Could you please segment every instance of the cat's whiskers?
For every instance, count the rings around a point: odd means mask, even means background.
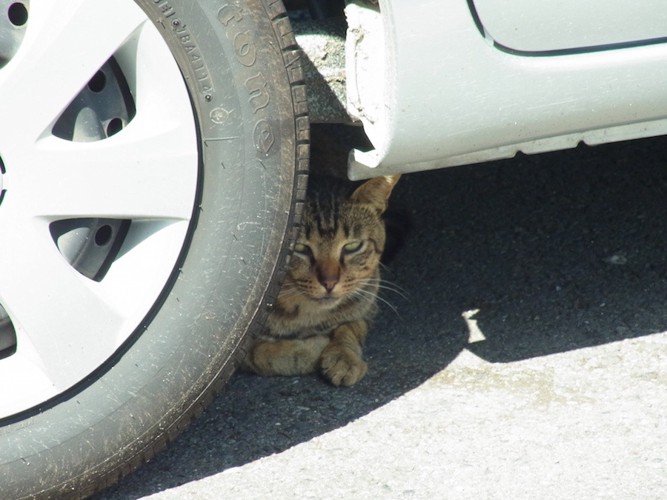
[[[380,289],[389,291],[395,293],[405,300],[409,300],[409,296],[406,290],[395,283],[389,281],[381,278],[367,278],[359,281],[364,285],[372,285],[376,286]]]
[[[397,317],[402,318],[398,312],[397,308],[386,299],[378,295],[373,292],[366,290],[362,288],[358,288],[352,292],[352,295],[361,299],[371,302],[378,300],[387,305],[397,316]]]
[[[278,298],[284,299],[301,295],[306,295],[301,288],[295,285],[289,285],[283,285],[279,292]]]
[[[383,271],[392,275],[394,274],[392,269],[381,261],[379,262],[378,263],[378,267]]]
[[[375,299],[376,299],[376,295],[366,290],[360,289],[356,289],[348,292],[348,297],[362,301],[368,303],[374,303]]]

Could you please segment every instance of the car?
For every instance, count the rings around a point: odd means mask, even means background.
[[[469,0],[436,2],[374,1],[350,2],[346,8],[347,26],[344,73],[321,54],[325,45],[310,41],[314,26],[294,27],[303,33],[312,61],[321,61],[322,74],[334,81],[345,73],[346,87],[339,95],[351,122],[360,123],[373,146],[367,150],[351,150],[348,177],[355,179],[461,165],[514,156],[518,151],[529,154],[576,147],[579,143],[592,145],[664,134],[667,130],[667,101],[661,90],[667,76],[667,6],[660,2],[588,2],[583,9],[580,2]],[[310,119],[314,122],[339,119],[331,106]]]
[[[346,168],[351,180],[473,163],[515,155],[666,134],[667,6],[657,1],[578,4],[575,0],[503,3],[496,0],[413,1],[409,0],[351,1],[205,0],[0,0],[0,482],[5,497],[86,497],[119,480],[174,440],[220,391],[264,321],[288,264],[306,191],[311,132],[328,123],[364,134],[366,147],[350,144]]]

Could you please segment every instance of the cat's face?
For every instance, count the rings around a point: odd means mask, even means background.
[[[311,193],[304,212],[302,229],[294,249],[294,253],[283,289],[285,296],[298,297],[319,303],[324,307],[333,307],[351,295],[369,293],[362,287],[379,280],[378,266],[385,243],[385,229],[381,216],[385,209],[390,192],[397,180],[397,177],[382,177],[368,181],[347,197],[331,192]]]

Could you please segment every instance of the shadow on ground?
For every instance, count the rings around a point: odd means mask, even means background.
[[[405,176],[397,188],[393,205],[411,213],[412,229],[385,276],[404,290],[409,299],[388,292],[384,297],[397,311],[385,306],[371,334],[366,351],[370,369],[368,376],[354,388],[335,389],[316,377],[264,379],[238,373],[213,405],[172,447],[100,499],[135,498],[207,476],[279,452],[357,419],[412,389],[446,367],[465,347],[489,362],[507,362],[551,354],[667,330],[667,258],[664,251],[667,226],[667,140],[653,139],[633,143],[587,148]],[[471,310],[485,340],[468,345],[468,328],[461,314]]]

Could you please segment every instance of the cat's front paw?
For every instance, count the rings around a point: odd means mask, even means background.
[[[321,370],[325,377],[331,381],[331,383],[337,386],[343,385],[348,386],[353,385],[363,378],[367,371],[367,365],[356,352],[337,345],[330,345],[324,351],[320,359],[320,364]]]

